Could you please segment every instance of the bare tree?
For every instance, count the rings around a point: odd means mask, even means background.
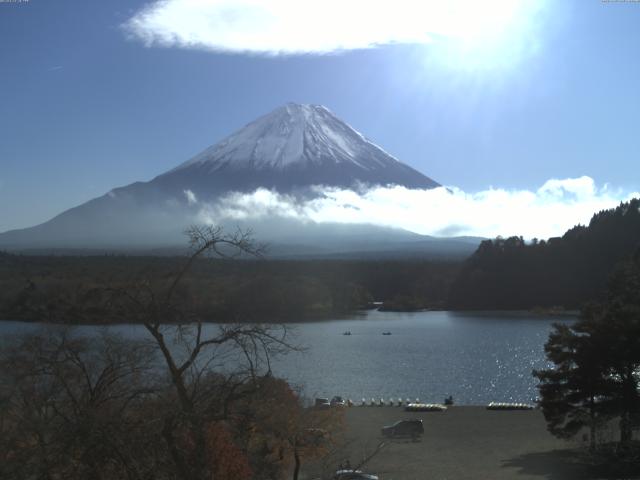
[[[271,374],[270,357],[295,349],[287,340],[287,328],[279,326],[233,323],[206,326],[202,318],[192,313],[187,305],[177,297],[182,283],[199,258],[209,255],[225,258],[238,258],[244,256],[260,257],[265,248],[254,243],[250,232],[238,230],[228,235],[221,227],[192,227],[186,231],[192,251],[181,268],[160,292],[147,281],[128,286],[110,289],[112,311],[122,319],[141,323],[150,335],[162,358],[175,393],[176,408],[167,408],[164,416],[162,433],[169,453],[181,478],[186,479],[211,478],[210,461],[207,457],[205,433],[208,424],[228,418],[232,404],[243,397],[256,392],[251,388],[260,384],[252,381],[259,376]]]
[[[141,405],[155,394],[149,351],[142,344],[105,334],[98,338],[83,338],[67,330],[57,330],[27,335],[10,347],[5,348],[0,359],[0,377],[3,388],[3,405],[0,411],[0,477],[5,478],[32,478],[37,479],[70,478],[116,478],[141,479],[157,468],[153,456],[142,451],[148,444],[148,422],[144,415],[140,415]]]
[[[246,472],[255,465],[265,466],[266,475],[256,468],[253,478],[280,478],[282,459],[272,460],[278,465],[271,470],[254,445],[266,437],[273,438],[281,433],[269,431],[270,410],[264,407],[255,414],[272,385],[271,358],[296,348],[288,342],[287,329],[283,326],[241,323],[237,317],[224,324],[207,324],[194,308],[197,298],[190,298],[185,285],[192,269],[208,255],[229,259],[262,256],[263,248],[253,242],[250,232],[238,230],[230,234],[217,227],[192,227],[187,232],[191,249],[182,266],[173,274],[85,290],[69,303],[79,318],[110,323],[134,323],[142,325],[149,338],[140,342],[117,341],[110,336],[86,338],[66,333],[60,336],[38,336],[24,340],[4,355],[0,371],[0,477],[50,479],[57,478],[142,479],[224,480],[233,472]],[[249,423],[258,434],[252,437],[253,444],[244,441],[251,436],[241,428]],[[229,462],[229,457],[241,454],[247,457],[237,462]],[[282,412],[283,425],[294,412]],[[44,298],[55,308],[56,298]],[[223,448],[230,440],[236,444]]]

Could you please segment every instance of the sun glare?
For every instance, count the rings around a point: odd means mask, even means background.
[[[539,13],[544,7],[544,2],[497,0],[476,1],[470,0],[460,0],[451,2],[430,2],[423,5],[421,14],[410,22],[418,22],[417,17],[427,18],[425,28],[430,31],[433,39],[429,53],[441,63],[455,69],[478,69],[514,66],[526,53],[534,52],[537,47],[536,21]]]

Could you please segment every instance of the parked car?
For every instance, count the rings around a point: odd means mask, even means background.
[[[405,436],[415,438],[424,434],[424,429],[422,420],[418,419],[413,419],[411,420],[401,420],[391,425],[382,427],[382,435],[389,438],[400,437]]]
[[[331,400],[330,405],[335,407],[336,406],[342,406],[340,407],[346,406],[346,402],[345,401],[341,396],[334,396]]]
[[[315,401],[315,407],[320,408],[330,408],[330,403],[328,398],[316,398]]]
[[[359,470],[346,469],[344,470],[338,470],[334,476],[334,480],[379,480],[379,477],[377,475],[367,474]]]

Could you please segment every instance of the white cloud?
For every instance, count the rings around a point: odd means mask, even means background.
[[[193,205],[197,203],[197,198],[194,192],[189,189],[183,191],[184,194],[187,200],[188,205]]]
[[[367,223],[401,228],[422,234],[440,236],[461,236],[465,235],[489,237],[519,235],[529,238],[546,238],[562,235],[566,230],[579,223],[586,224],[595,212],[616,206],[619,202],[640,196],[638,192],[625,192],[604,187],[598,188],[591,178],[585,176],[578,178],[549,180],[537,190],[521,190],[491,189],[475,193],[467,193],[455,187],[443,187],[427,190],[413,190],[402,187],[374,188],[362,193],[339,189],[318,187],[319,197],[304,201],[263,189],[247,194],[233,193],[214,205],[207,205],[200,210],[199,221],[214,223],[224,220],[249,220],[275,216],[309,222]]]
[[[202,49],[216,51],[271,54],[327,53],[346,50],[369,48],[386,44],[423,44],[445,39],[453,39],[460,42],[466,50],[470,45],[503,43],[512,45],[531,33],[529,28],[545,2],[540,0],[324,0],[157,0],[138,12],[124,24],[125,30],[133,37],[143,41],[147,45]]]

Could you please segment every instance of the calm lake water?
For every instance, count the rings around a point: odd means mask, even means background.
[[[369,311],[343,319],[293,324],[293,342],[307,348],[304,353],[292,353],[273,362],[274,373],[303,388],[304,394],[309,397],[341,395],[359,402],[363,398],[409,398],[427,402],[442,402],[445,396],[452,395],[457,404],[483,404],[493,401],[533,402],[537,396],[536,381],[531,375],[532,370],[547,367],[543,346],[554,322],[572,321],[565,318],[535,316],[527,313],[430,312],[403,313]],[[6,321],[0,323],[0,338],[35,329],[38,325]],[[146,334],[138,325],[120,325],[109,328],[126,336],[138,338]],[[97,333],[97,327],[78,327],[85,334]],[[349,330],[351,335],[342,335]],[[381,335],[388,331],[392,335]]]

